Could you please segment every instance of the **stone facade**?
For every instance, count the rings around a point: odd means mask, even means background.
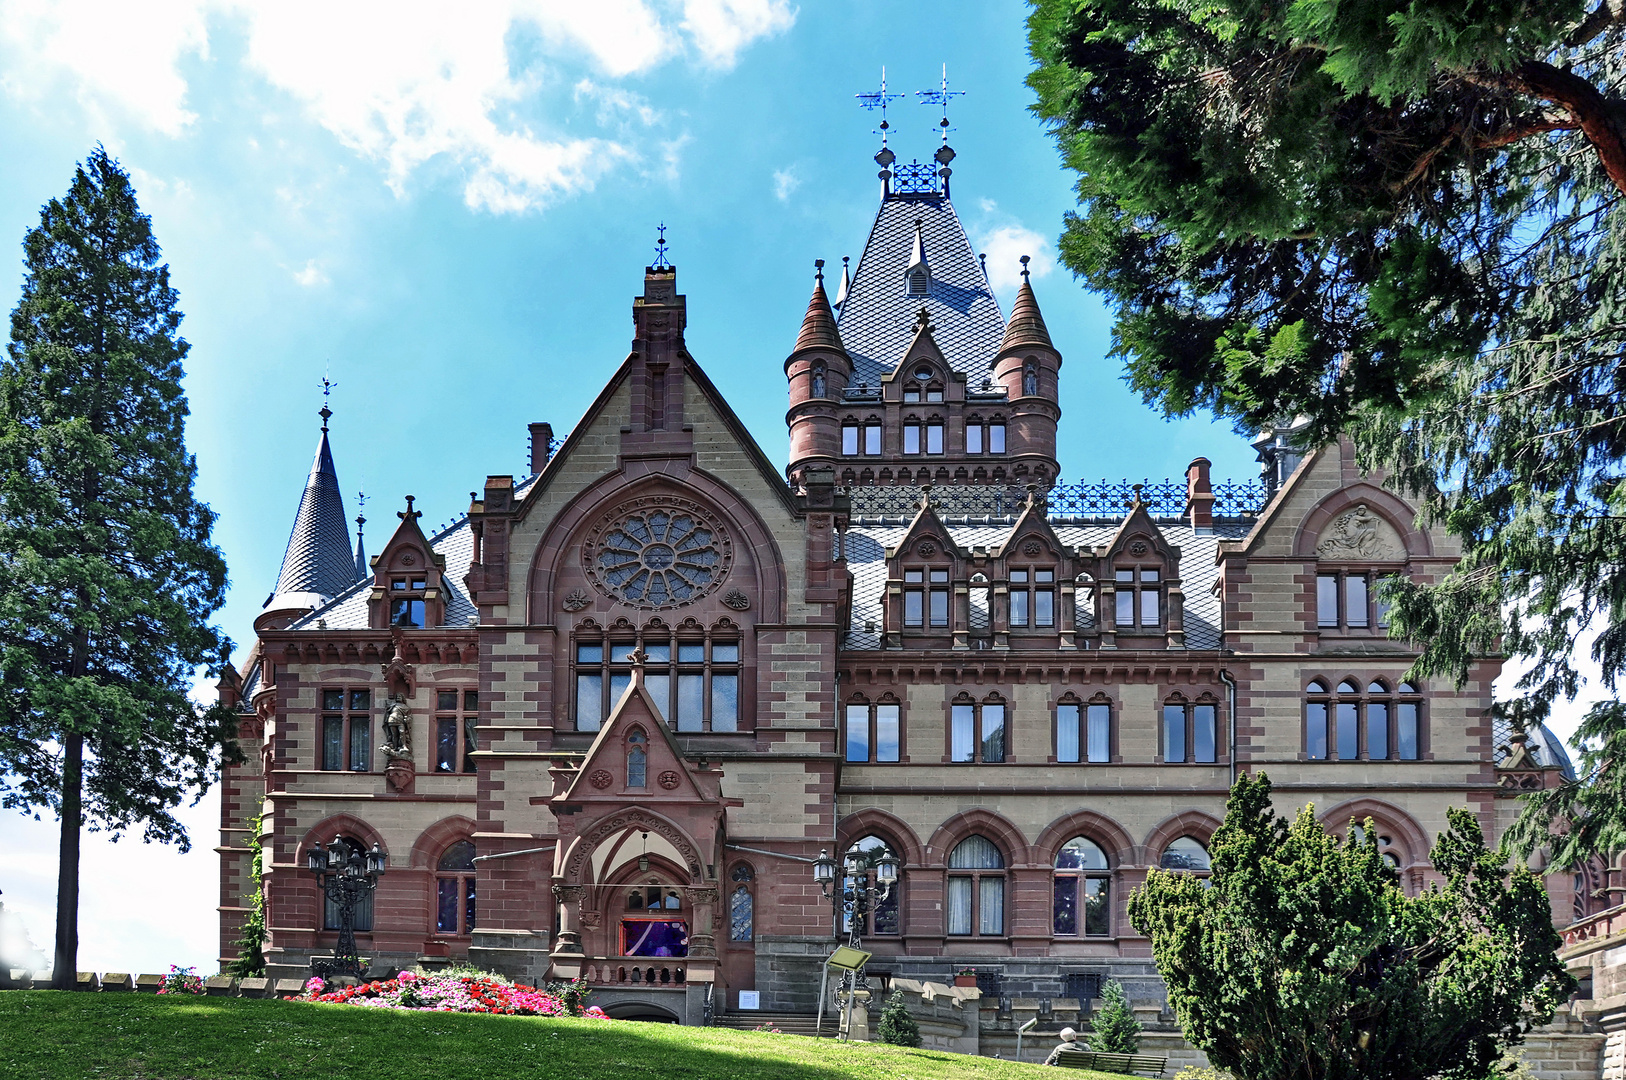
[[[1201,458],[1169,490],[1105,493],[1055,487],[1060,359],[1027,283],[1005,322],[942,189],[887,190],[870,246],[837,316],[820,280],[787,362],[792,458],[783,469],[767,459],[683,343],[687,309],[670,266],[647,267],[629,355],[556,450],[547,424],[533,424],[532,476],[491,475],[453,526],[426,536],[410,499],[385,547],[343,588],[292,580],[257,622],[253,651],[220,689],[253,753],[224,779],[220,951],[230,957],[246,906],[249,818],[263,816],[270,976],[296,979],[337,937],[305,859],[316,842],[380,846],[389,864],[357,936],[375,971],[460,958],[531,980],[587,978],[612,1014],[696,1021],[755,992],[764,1010],[812,1013],[839,917],[809,872],[820,851],[891,850],[903,865],[899,884],[865,930],[876,974],[926,984],[973,967],[985,991],[979,1008],[935,1017],[941,1039],[1009,1056],[1021,1015],[1086,1010],[1103,977],[1118,978],[1151,1019],[1165,1010],[1148,943],[1127,922],[1126,897],[1154,865],[1205,871],[1207,845],[1238,772],[1268,772],[1284,814],[1310,802],[1333,829],[1370,817],[1409,891],[1429,881],[1428,852],[1450,806],[1471,807],[1494,840],[1521,784],[1554,782],[1562,763],[1498,743],[1487,715],[1496,661],[1478,663],[1465,687],[1404,680],[1416,651],[1386,637],[1373,587],[1385,575],[1433,580],[1458,556],[1449,536],[1415,526],[1413,506],[1357,469],[1347,442],[1315,449],[1254,500],[1212,482]],[[300,563],[337,567],[336,539],[317,530],[295,542],[324,550]],[[912,252],[884,249],[887,235],[925,251],[925,278]],[[1153,1041],[1178,1042],[1166,1016]]]

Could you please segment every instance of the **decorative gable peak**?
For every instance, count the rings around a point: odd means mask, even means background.
[[[406,510],[398,513],[401,523],[379,554],[371,560],[375,583],[369,597],[369,625],[374,628],[414,629],[443,625],[447,587],[443,579],[446,557],[435,552],[418,524],[422,514],[414,508],[415,496],[407,495]]]
[[[692,768],[646,687],[643,654],[635,653],[628,686],[610,712],[575,773],[556,776],[555,804],[607,801],[624,802],[630,797],[645,802],[698,802],[711,804],[720,802],[720,773],[705,767],[704,761]]]

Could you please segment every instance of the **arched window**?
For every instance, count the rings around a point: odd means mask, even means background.
[[[961,841],[951,852],[948,860],[947,897],[947,934],[954,935],[1004,936],[1005,863],[999,848],[986,837],[974,834]]]
[[[1378,830],[1377,843],[1381,860],[1391,868],[1398,870],[1402,864],[1400,851],[1396,846],[1392,836],[1385,831],[1382,823],[1372,822]],[[1366,830],[1363,824],[1350,824],[1346,841],[1354,846],[1365,842]]]
[[[731,880],[738,883],[729,898],[729,941],[739,943],[752,943],[754,936],[754,898],[751,887],[755,873],[749,864],[742,863],[735,866],[730,875]]]
[[[436,868],[436,933],[469,934],[475,926],[476,884],[474,860],[477,849],[471,841],[461,840],[449,846],[439,858]]]
[[[628,736],[627,767],[627,788],[643,788],[647,786],[647,751],[645,747],[646,737],[642,731],[636,729]]]
[[[821,363],[813,365],[811,377],[811,396],[815,398],[826,398],[827,383],[825,366]]]
[[[1159,863],[1160,869],[1185,871],[1197,874],[1206,875],[1211,869],[1210,858],[1205,846],[1195,838],[1190,836],[1183,836],[1173,841],[1165,848]]]
[[[1111,920],[1110,868],[1105,854],[1099,846],[1081,835],[1070,840],[1058,852],[1054,865],[1053,934],[1065,936],[1082,933],[1089,936],[1111,936]]]
[[[884,899],[875,893],[873,910],[867,918],[861,919],[859,930],[861,935],[896,935],[900,933],[901,875],[900,881],[895,883]],[[874,869],[885,854],[893,850],[883,838],[873,835],[866,835],[847,848],[847,854],[861,854],[869,867],[871,884],[875,884]],[[853,916],[850,905],[843,903],[842,932],[850,931]],[[844,893],[852,886],[852,878],[844,878]]]
[[[373,891],[364,892],[356,905],[353,928],[356,932],[373,930],[374,915]],[[323,910],[323,929],[336,930],[340,928],[341,916],[340,905],[331,899],[324,897]],[[335,844],[343,844],[346,859],[358,857],[365,859],[367,846],[352,837],[336,838]]]

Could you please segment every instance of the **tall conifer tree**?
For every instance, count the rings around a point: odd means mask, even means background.
[[[195,706],[188,694],[198,667],[227,660],[230,645],[207,619],[223,602],[227,567],[210,538],[214,514],[192,496],[195,465],[182,440],[188,410],[180,382],[188,344],[176,333],[182,316],[157,244],[125,171],[99,146],[79,168],[66,195],[43,206],[40,223],[24,240],[26,275],[0,377],[0,803],[13,808],[50,809],[62,820],[54,985],[72,989],[77,967],[80,837],[83,826],[120,833],[142,823],[145,840],[191,845],[173,810],[216,778],[222,754],[237,755],[229,711]]]

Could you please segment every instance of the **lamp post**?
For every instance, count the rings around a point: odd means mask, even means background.
[[[824,850],[813,865],[813,877],[826,898],[831,899],[836,918],[847,915],[847,946],[856,950],[862,949],[861,925],[889,895],[898,878],[899,863],[889,848],[883,848],[880,857],[872,867],[868,855],[860,850],[848,851],[844,861],[844,880],[838,885],[836,881],[837,861]],[[867,986],[867,977],[860,971],[850,970],[844,973],[842,989],[837,992],[845,997],[849,1033],[851,1010],[856,991]]]
[[[336,975],[351,975],[359,980],[364,975],[354,936],[355,913],[362,899],[374,891],[378,880],[385,873],[387,856],[376,843],[365,853],[354,849],[337,835],[326,849],[319,843],[314,844],[307,852],[307,867],[316,878],[326,898],[339,907],[339,938],[332,960],[311,958],[312,972],[325,980]]]

